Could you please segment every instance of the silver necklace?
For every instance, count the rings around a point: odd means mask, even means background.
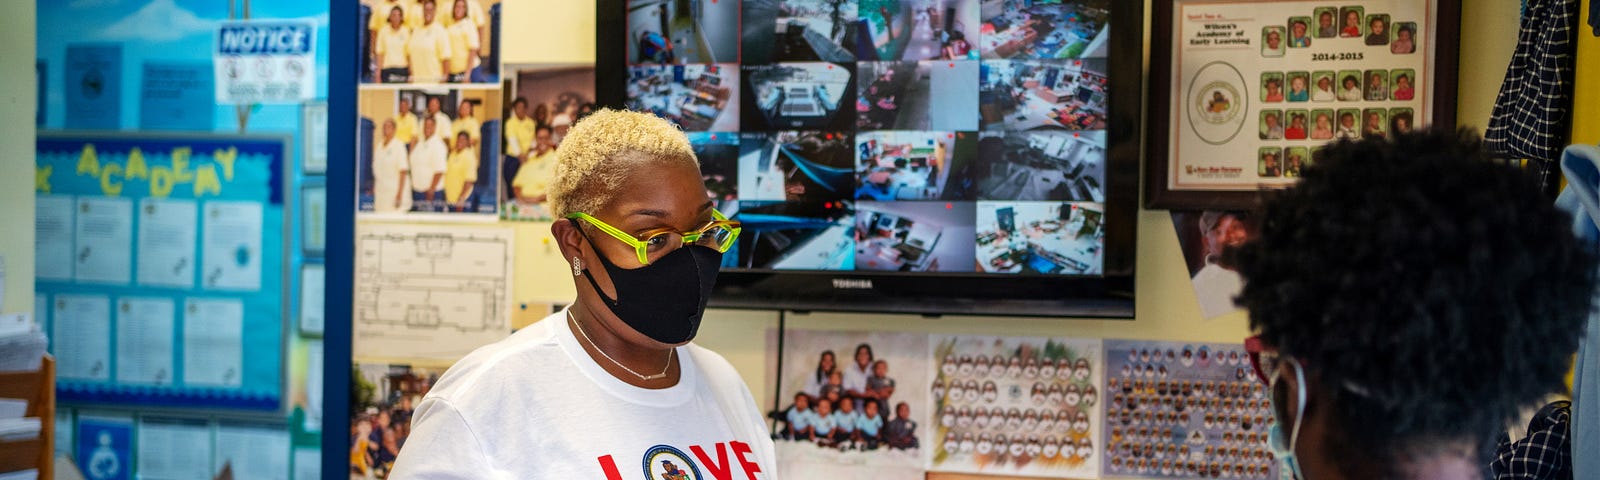
[[[660,373],[652,375],[645,375],[637,372],[620,362],[611,357],[595,343],[590,338],[576,319],[569,309],[567,312],[569,319],[578,330],[585,340],[591,346],[605,358],[617,366],[645,381],[649,381],[666,377],[671,364],[675,348],[669,348],[666,364]]]

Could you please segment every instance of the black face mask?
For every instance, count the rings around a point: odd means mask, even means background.
[[[623,269],[614,264],[596,249],[596,254],[612,282],[617,294],[615,299],[607,297],[587,268],[582,273],[614,315],[636,331],[656,341],[667,344],[676,344],[694,339],[721,265],[722,253],[710,248],[690,245],[682,247],[647,265],[636,269]],[[589,238],[580,228],[580,233]]]

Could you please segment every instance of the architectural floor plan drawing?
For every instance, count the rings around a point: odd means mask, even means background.
[[[509,334],[509,299],[514,237],[509,229],[468,227],[361,224],[358,228],[354,331],[354,352],[357,357],[377,358],[403,356],[456,359],[479,346],[499,340]]]

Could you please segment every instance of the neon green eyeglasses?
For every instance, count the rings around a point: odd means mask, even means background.
[[[730,249],[742,229],[740,222],[727,219],[723,214],[713,209],[712,213],[714,220],[696,230],[688,232],[680,232],[666,228],[648,230],[635,236],[625,232],[585,213],[577,212],[569,214],[566,218],[585,221],[611,236],[635,248],[640,264],[647,265],[686,245],[696,245],[714,249],[725,254]]]

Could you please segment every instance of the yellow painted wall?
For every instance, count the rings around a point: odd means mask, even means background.
[[[918,316],[866,314],[829,314],[789,315],[787,323],[790,328],[821,329],[863,329],[866,324],[877,330],[975,334],[1078,336],[1084,337],[1226,342],[1240,342],[1247,333],[1247,318],[1239,312],[1208,321],[1201,317],[1168,212],[1141,210],[1138,216],[1137,314],[1134,321],[1071,319],[1026,319],[995,317],[948,317],[929,320]],[[1459,124],[1481,127],[1486,123],[1517,38],[1518,3],[1501,0],[1467,0],[1463,8]],[[697,342],[726,356],[748,381],[759,405],[769,405],[771,393],[766,364],[766,331],[777,326],[776,311],[710,311]],[[518,224],[517,265],[514,300],[531,303],[570,302],[575,293],[570,272],[550,241],[549,223]],[[520,32],[508,28],[506,43],[507,62],[552,63],[576,61],[593,62],[593,2],[577,2],[550,14],[576,20],[555,32]]]
[[[1574,116],[1571,143],[1580,143],[1593,144],[1600,143],[1600,37],[1596,37],[1593,30],[1588,26],[1591,0],[1583,0],[1579,25],[1577,63],[1573,114]]]
[[[9,113],[0,117],[0,130],[7,133],[0,136],[0,171],[8,172],[0,175],[0,232],[0,256],[4,262],[4,313],[33,311],[34,243],[34,190],[33,186],[35,125],[34,118],[37,102],[37,87],[34,61],[36,36],[35,2],[14,2],[0,21],[0,85],[7,86],[0,90],[0,110]]]
[[[1462,0],[1460,60],[1459,71],[1457,121],[1458,125],[1472,128],[1481,133],[1488,123],[1492,109],[1518,39],[1520,2],[1505,0]]]

